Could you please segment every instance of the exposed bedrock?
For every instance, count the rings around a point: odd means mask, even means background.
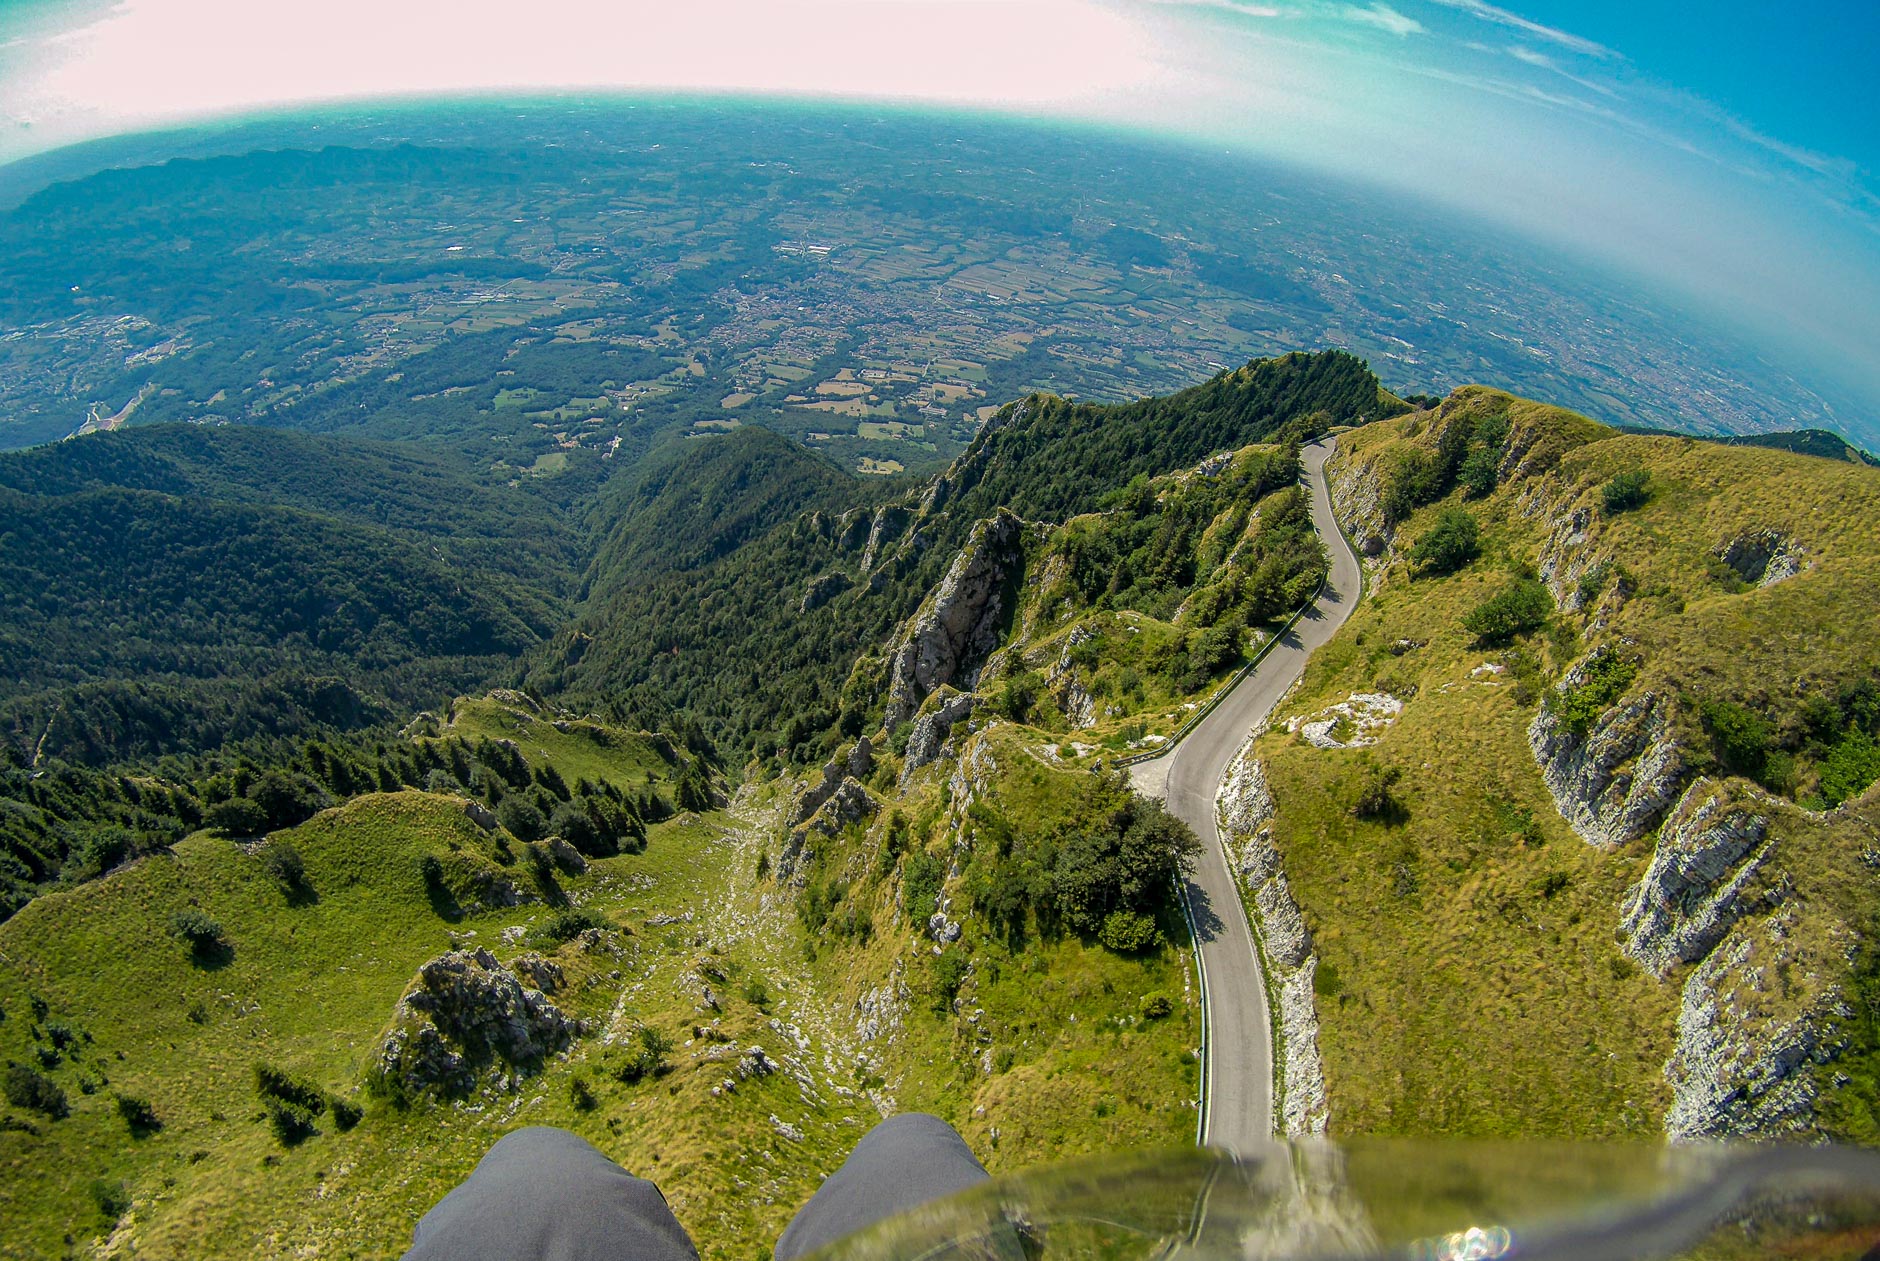
[[[1005,609],[1004,586],[1022,565],[1023,524],[1014,514],[1001,510],[995,517],[976,523],[964,547],[893,653],[885,722],[890,730],[912,717],[929,694],[942,685],[953,684],[970,689],[986,656],[998,646]]]
[[[1649,833],[1665,815],[1679,791],[1686,768],[1670,727],[1670,699],[1650,691],[1606,711],[1583,736],[1575,732],[1552,706],[1543,706],[1528,727],[1529,744],[1560,814],[1585,841],[1604,849],[1620,847]],[[1579,685],[1584,661],[1567,673],[1562,689]]]
[[[1787,884],[1768,870],[1776,848],[1758,800],[1745,792],[1703,779],[1692,785],[1671,812],[1660,833],[1651,863],[1623,904],[1621,922],[1625,951],[1658,977],[1680,963],[1695,962],[1708,954],[1746,913],[1779,902]]]

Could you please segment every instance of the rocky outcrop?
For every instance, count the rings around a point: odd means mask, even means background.
[[[1677,796],[1686,769],[1671,731],[1669,698],[1649,690],[1630,701],[1605,711],[1584,736],[1575,733],[1553,706],[1542,706],[1528,728],[1529,745],[1561,816],[1590,844],[1608,849],[1626,845],[1654,829]],[[1569,671],[1561,686],[1563,690],[1581,685],[1584,662]]]
[[[1274,1015],[1281,1058],[1275,1121],[1277,1131],[1286,1136],[1323,1135],[1330,1116],[1320,1055],[1314,985],[1317,963],[1308,926],[1290,889],[1269,825],[1276,809],[1261,762],[1252,754],[1255,731],[1230,765],[1216,799],[1217,822],[1227,851],[1252,898],[1262,952],[1278,1000]]]
[[[865,736],[845,754],[831,760],[822,768],[822,780],[800,792],[784,820],[788,834],[776,867],[778,880],[800,882],[800,868],[810,851],[808,842],[811,832],[834,837],[846,827],[877,812],[879,803],[860,781],[874,769],[873,746]]]
[[[1579,581],[1594,566],[1593,549],[1589,546],[1595,521],[1592,509],[1586,505],[1580,505],[1555,515],[1550,523],[1549,535],[1541,550],[1537,568],[1541,580],[1548,588],[1558,606],[1569,611],[1578,610],[1580,602]]]
[[[1740,926],[1692,972],[1683,990],[1674,1051],[1664,1070],[1674,1095],[1664,1128],[1673,1141],[1805,1133],[1810,1127],[1818,1091],[1816,1067],[1833,1059],[1840,1049],[1834,1029],[1851,1014],[1836,988],[1822,989],[1799,1004],[1776,1001],[1802,967],[1793,957],[1792,914],[1787,910]]]
[[[1806,567],[1805,551],[1797,542],[1776,530],[1764,528],[1745,532],[1718,548],[1717,556],[1734,571],[1741,581],[1752,586],[1766,587],[1795,576]]]
[[[1309,717],[1295,716],[1287,721],[1287,731],[1300,735],[1314,747],[1322,749],[1343,749],[1368,747],[1376,744],[1381,734],[1401,716],[1404,706],[1400,699],[1385,693],[1358,693]]]
[[[807,821],[850,784],[860,787],[855,781],[868,775],[873,767],[873,745],[864,736],[845,754],[834,758],[823,767],[821,780],[802,791],[795,800],[785,820],[785,827],[795,827]]]
[[[946,694],[935,710],[916,719],[910,732],[905,752],[902,776],[903,786],[915,771],[937,760],[954,726],[971,715],[979,700],[971,693]]]
[[[799,612],[807,613],[827,603],[850,588],[852,581],[847,574],[835,571],[820,575],[808,583],[799,606]]]
[[[1694,962],[1708,955],[1743,915],[1782,898],[1783,882],[1764,879],[1776,846],[1768,834],[1768,820],[1756,809],[1761,804],[1708,781],[1699,781],[1686,792],[1663,825],[1650,866],[1625,899],[1621,922],[1626,952],[1660,978],[1678,963]]]
[[[885,723],[890,730],[913,716],[928,695],[944,684],[958,684],[970,688],[976,680],[978,667],[998,645],[1005,608],[1004,588],[1022,563],[1023,524],[1017,517],[1002,509],[997,516],[977,523],[962,550],[893,653]]]
[[[1388,549],[1392,533],[1382,509],[1384,476],[1379,460],[1362,460],[1347,456],[1342,448],[1331,458],[1330,487],[1334,514],[1368,566]]]
[[[910,518],[908,510],[900,505],[887,505],[876,510],[871,521],[864,550],[860,562],[861,571],[866,574],[873,570],[882,553],[882,549],[890,545],[906,527]]]
[[[1060,655],[1045,673],[1045,685],[1054,702],[1074,728],[1088,728],[1098,722],[1099,712],[1096,700],[1083,683],[1078,673],[1073,656],[1075,649],[1097,638],[1097,633],[1089,626],[1074,627],[1066,638]]]
[[[586,873],[589,867],[587,859],[566,840],[558,835],[548,837],[542,844],[554,866],[565,874],[574,875],[581,875]]]
[[[380,1045],[376,1067],[381,1078],[405,1094],[431,1093],[459,1097],[474,1091],[480,1071],[492,1067],[512,1085],[516,1079],[537,1069],[547,1057],[562,1050],[586,1029],[584,1023],[561,1012],[540,989],[527,987],[514,971],[504,968],[486,949],[452,951],[425,963],[396,1008],[393,1026]],[[538,972],[542,959],[529,968]]]
[[[517,977],[531,987],[549,996],[559,992],[565,985],[565,974],[559,964],[537,953],[531,952],[514,960],[510,967]]]

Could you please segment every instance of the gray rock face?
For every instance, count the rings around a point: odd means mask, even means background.
[[[855,777],[866,774],[873,764],[872,746],[864,736],[847,754],[836,757],[824,766],[821,781],[805,790],[796,800],[784,823],[789,832],[777,864],[777,879],[786,882],[797,881],[810,849],[808,843],[812,831],[829,837],[839,834],[843,828],[876,812],[880,804]]]
[[[1648,833],[1662,819],[1676,797],[1684,774],[1683,760],[1670,732],[1669,700],[1651,691],[1605,713],[1584,737],[1575,734],[1557,715],[1544,706],[1527,729],[1530,747],[1561,816],[1590,844],[1607,849],[1620,847]],[[1563,684],[1569,687],[1580,682],[1572,670]]]
[[[873,749],[867,738],[863,737],[847,754],[835,757],[822,768],[822,779],[803,791],[796,799],[785,821],[786,827],[794,827],[807,821],[814,815],[852,779],[866,776],[872,767]]]
[[[1289,1136],[1324,1134],[1330,1116],[1319,1048],[1314,984],[1317,963],[1308,926],[1290,888],[1271,832],[1275,806],[1262,764],[1253,755],[1253,734],[1230,765],[1216,799],[1217,822],[1230,857],[1251,894],[1261,949],[1278,997],[1273,1016],[1279,1034],[1280,1076],[1275,1122],[1280,1133]]]
[[[537,953],[531,952],[513,960],[509,968],[527,985],[548,995],[558,992],[565,984],[565,974],[559,964]]]
[[[1747,802],[1716,785],[1700,780],[1687,791],[1662,828],[1652,861],[1623,904],[1621,924],[1627,953],[1658,977],[1679,963],[1696,961],[1709,954],[1743,915],[1759,906],[1763,899],[1780,896],[1780,884],[1756,897],[1747,892],[1773,856],[1774,842],[1767,838],[1768,821]]]
[[[379,1072],[409,1092],[460,1096],[473,1091],[480,1068],[511,1069],[511,1077],[534,1071],[546,1057],[561,1050],[586,1029],[584,1023],[561,1012],[540,989],[527,988],[514,972],[502,967],[487,950],[453,951],[425,963],[396,1009],[394,1027],[379,1047]]]
[[[1096,638],[1096,632],[1084,625],[1072,630],[1058,659],[1045,674],[1045,683],[1059,709],[1075,728],[1088,728],[1097,722],[1099,715],[1096,699],[1084,685],[1077,672],[1072,656],[1075,648]]]
[[[902,779],[904,785],[914,771],[938,759],[942,749],[955,724],[970,716],[979,699],[971,693],[959,693],[945,699],[935,711],[916,719],[907,742]]]
[[[481,802],[472,799],[465,802],[464,813],[474,823],[486,833],[495,831],[500,824],[493,812]]]
[[[588,860],[568,842],[560,836],[551,836],[544,843],[551,859],[557,868],[567,874],[576,875],[584,874],[588,869]]]
[[[1584,504],[1561,513],[1552,520],[1549,536],[1540,553],[1538,573],[1557,603],[1564,609],[1575,610],[1579,605],[1579,580],[1593,564],[1593,549],[1588,547],[1594,522],[1593,510]]]
[[[1836,989],[1824,990],[1798,1011],[1781,1018],[1762,1009],[1786,962],[1787,928],[1780,913],[1761,922],[1757,933],[1746,923],[1692,972],[1682,996],[1676,1045],[1664,1071],[1675,1095],[1664,1128],[1673,1141],[1803,1133],[1811,1121],[1817,1092],[1814,1067],[1830,1061],[1838,1050],[1831,1032],[1838,1020],[1850,1014]]]
[[[1719,548],[1717,554],[1744,582],[1760,587],[1766,587],[1795,576],[1806,567],[1805,552],[1799,544],[1778,531],[1766,528],[1746,532]]]
[[[1348,458],[1341,447],[1330,460],[1331,494],[1335,516],[1352,539],[1361,555],[1368,561],[1383,557],[1389,546],[1393,530],[1386,523],[1382,507],[1383,489],[1383,471],[1375,460],[1362,462]]]
[[[885,724],[890,730],[912,716],[932,690],[957,681],[970,688],[985,657],[997,647],[1004,608],[1002,589],[1022,561],[1023,524],[1017,517],[1002,509],[998,515],[975,525],[967,543],[893,655]]]
[[[769,1058],[764,1048],[760,1045],[752,1044],[739,1059],[736,1070],[737,1076],[740,1080],[747,1080],[753,1077],[768,1076],[777,1071],[777,1064]]]
[[[827,603],[852,586],[852,580],[845,574],[838,572],[830,572],[818,576],[808,584],[799,606],[799,612],[808,612]]]
[[[892,544],[905,528],[909,520],[909,513],[905,508],[895,505],[888,505],[877,509],[872,518],[860,565],[863,574],[869,573],[881,557],[882,549]]]

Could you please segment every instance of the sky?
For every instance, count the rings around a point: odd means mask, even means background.
[[[1764,0],[1504,0],[788,0],[256,0],[0,0],[0,162],[95,137],[312,102],[541,89],[740,92],[933,103],[1096,122],[1309,166],[1407,192],[1581,252],[1757,332],[1880,409],[1880,3],[1856,0],[1771,6]]]

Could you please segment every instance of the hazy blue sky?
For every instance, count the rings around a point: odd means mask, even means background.
[[[0,0],[0,161],[97,135],[306,101],[504,89],[720,90],[931,101],[1103,121],[1303,163],[1405,189],[1579,248],[1676,289],[1777,337],[1873,399],[1880,399],[1880,4],[1667,3],[1663,0],[902,0],[378,0]]]

